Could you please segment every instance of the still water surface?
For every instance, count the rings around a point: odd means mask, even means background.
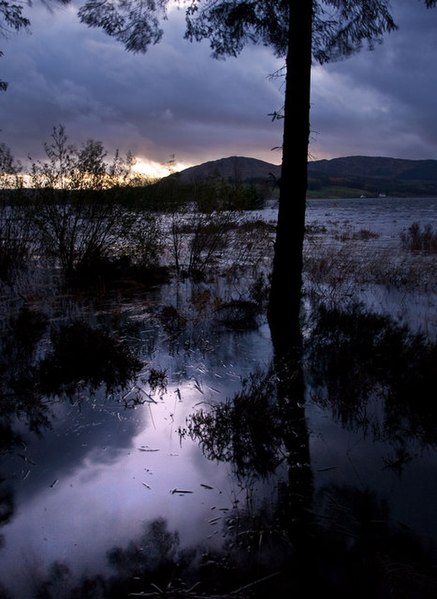
[[[252,503],[273,502],[281,472],[267,481],[248,486],[235,476],[229,463],[207,460],[196,442],[187,437],[181,439],[178,430],[186,426],[186,418],[200,407],[218,403],[240,391],[242,380],[258,368],[265,369],[273,357],[268,328],[262,321],[256,331],[232,331],[217,327],[197,327],[194,337],[171,339],[146,312],[138,300],[120,307],[127,320],[135,323],[135,330],[126,339],[138,350],[145,366],[167,372],[167,388],[156,392],[142,405],[126,409],[119,395],[107,396],[103,390],[73,402],[64,400],[49,404],[50,427],[38,435],[27,430],[23,421],[14,423],[23,436],[23,446],[1,456],[0,470],[4,486],[13,495],[13,514],[0,531],[3,541],[0,551],[0,582],[16,598],[32,597],[37,583],[44,578],[52,562],[64,562],[76,576],[110,573],[106,553],[115,546],[124,547],[141,532],[143,523],[162,517],[168,522],[168,530],[178,530],[182,544],[193,546],[199,544],[221,547],[225,517],[237,506],[244,508],[250,495]],[[376,438],[371,429],[346,425],[333,415],[332,407],[315,400],[313,389],[307,385],[305,409],[315,493],[327,484],[345,485],[375,492],[388,501],[392,520],[418,533],[425,543],[437,541],[437,454],[434,443],[426,445],[414,439],[408,442],[408,459],[400,470],[386,467],[399,447],[387,438]],[[307,224],[324,226],[328,231],[315,242],[333,248],[339,232],[367,229],[379,233],[377,238],[355,245],[355,251],[367,252],[369,247],[399,251],[399,233],[415,222],[437,226],[437,199],[363,200],[309,201]],[[428,333],[436,329],[435,294],[419,300],[403,295],[404,309],[392,304],[392,313],[409,318],[422,314]],[[159,299],[154,291],[153,302],[172,303],[176,293],[173,285],[162,289]],[[275,209],[263,211],[263,218],[275,220]],[[390,301],[399,301],[394,290]],[[372,303],[368,290],[362,293]]]

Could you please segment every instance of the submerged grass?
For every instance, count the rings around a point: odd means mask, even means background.
[[[286,475],[272,489],[279,499],[268,514],[260,510],[245,519],[241,507],[223,518],[223,552],[200,548],[181,550],[177,533],[169,532],[165,522],[147,523],[142,534],[124,547],[115,547],[108,555],[112,575],[77,581],[62,567],[55,568],[39,584],[39,596],[92,597],[149,596],[225,597],[310,596],[309,589],[356,597],[363,579],[367,596],[402,596],[403,587],[426,598],[427,586],[435,591],[434,575],[423,547],[393,531],[385,504],[368,492],[335,487],[322,488],[316,512],[307,495],[309,462],[303,456],[308,446],[303,397],[298,399],[282,386],[283,404],[278,408],[278,378],[273,370],[253,373],[231,399],[206,406],[189,416],[179,436],[197,441],[208,459],[228,462],[240,479],[266,480],[280,465]],[[7,417],[4,409],[0,427],[8,449],[19,442],[9,422],[25,413],[35,430],[48,419],[35,389],[48,396],[70,395],[86,386],[88,395],[103,384],[110,391],[129,382],[130,391],[122,397],[127,408],[164,398],[172,373],[160,365],[141,362],[131,348],[153,355],[158,334],[164,337],[171,357],[213,351],[217,322],[242,334],[262,322],[268,294],[273,227],[256,221],[246,223],[221,219],[213,226],[214,214],[170,230],[166,247],[158,257],[170,261],[160,266],[173,276],[165,301],[145,295],[145,287],[135,289],[142,311],[139,318],[154,318],[148,340],[135,339],[136,330],[116,327],[118,311],[134,298],[125,296],[133,268],[148,261],[122,253],[125,247],[75,266],[76,276],[91,293],[86,299],[76,286],[62,286],[40,289],[39,304],[50,298],[51,304],[43,313],[35,309],[37,295],[18,293],[17,278],[2,287],[2,408],[14,405]],[[307,297],[312,298],[305,359],[306,374],[314,385],[313,399],[331,412],[345,426],[384,441],[391,448],[383,464],[401,471],[411,457],[409,441],[435,448],[437,423],[432,393],[436,386],[434,367],[437,358],[435,343],[384,316],[373,314],[355,301],[363,287],[374,283],[412,293],[432,293],[435,289],[436,264],[423,252],[412,255],[407,247],[402,255],[370,245],[377,236],[365,228],[334,239],[325,226],[307,228],[305,267]],[[296,506],[315,516],[304,552],[291,535],[297,517]],[[93,297],[95,277],[118,283],[97,286],[100,298]],[[111,328],[105,328],[98,319],[106,309]],[[204,394],[203,380],[194,379],[197,392]],[[15,349],[9,352],[5,333],[10,333]],[[177,486],[174,495],[188,494]],[[376,396],[379,411],[372,413]],[[397,549],[402,540],[405,553]],[[15,401],[26,396],[26,404]],[[411,548],[417,549],[415,562]]]
[[[434,231],[431,224],[427,224],[422,227],[419,223],[415,222],[406,230],[400,234],[401,242],[403,248],[412,252],[420,252],[432,254],[437,253],[437,232]]]

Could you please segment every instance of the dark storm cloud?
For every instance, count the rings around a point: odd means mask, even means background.
[[[129,54],[118,44],[100,32],[79,23],[72,6],[50,13],[40,8],[30,10],[33,35],[22,34],[1,44],[6,55],[0,60],[1,77],[11,82],[8,91],[0,95],[0,140],[8,144],[16,156],[22,159],[29,153],[37,158],[54,125],[63,124],[72,141],[79,144],[90,138],[101,140],[108,150],[133,151],[140,156],[158,162],[167,161],[171,154],[184,163],[193,163],[234,154],[254,156],[279,163],[281,154],[270,149],[281,144],[281,122],[272,122],[268,114],[282,107],[281,81],[267,78],[282,65],[267,48],[249,48],[237,59],[213,60],[207,43],[189,43],[183,39],[183,11],[173,11],[166,25],[164,39],[144,55]],[[355,154],[384,155],[414,158],[437,158],[437,120],[435,116],[437,78],[434,74],[437,51],[437,9],[425,10],[422,0],[399,0],[393,4],[400,30],[385,37],[384,43],[372,52],[364,51],[347,60],[313,69],[311,154],[316,158]]]
[[[435,74],[435,60],[437,56],[437,9],[427,10],[421,0],[398,0],[393,6],[395,17],[400,29],[384,38],[383,43],[371,52],[365,50],[352,58],[314,70],[313,101],[313,126],[316,132],[313,136],[313,153],[322,155],[357,154],[382,155],[409,158],[437,158],[437,122],[435,108],[437,96],[437,78]]]
[[[2,75],[11,83],[7,93],[2,95],[2,138],[21,158],[29,152],[38,155],[53,126],[62,123],[72,139],[79,142],[91,137],[103,141],[106,147],[128,149],[156,161],[166,160],[173,153],[183,161],[190,162],[235,153],[267,156],[277,163],[280,158],[269,150],[281,141],[280,124],[273,124],[268,114],[281,107],[282,95],[277,84],[270,81],[267,76],[279,66],[268,50],[259,48],[243,54],[238,60],[216,61],[211,58],[208,44],[192,44],[183,39],[183,13],[171,14],[163,41],[143,55],[129,54],[118,44],[99,31],[90,30],[76,20],[73,9],[56,11],[48,17],[47,12],[36,11],[32,23],[33,36],[21,35],[6,44]]]

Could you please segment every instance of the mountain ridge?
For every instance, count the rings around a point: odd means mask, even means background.
[[[245,182],[252,179],[256,179],[267,178],[271,172],[276,176],[279,176],[281,167],[277,165],[256,158],[241,156],[231,156],[209,161],[190,167],[170,176],[176,176],[183,182],[193,182],[210,178],[218,177],[235,181],[241,181]]]
[[[420,194],[437,195],[437,160],[431,159],[418,160],[376,156],[362,156],[358,155],[311,161],[308,164],[308,190],[315,193],[343,188],[353,190],[355,194],[415,195]],[[193,183],[217,179],[252,184],[271,182],[272,184],[280,178],[281,166],[254,158],[242,156],[232,156],[204,162],[169,176],[183,183]]]

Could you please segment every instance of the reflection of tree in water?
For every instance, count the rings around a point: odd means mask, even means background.
[[[402,467],[402,460],[408,460],[409,456],[406,448],[409,441],[417,441],[425,447],[437,447],[437,405],[434,400],[435,390],[437,386],[437,344],[430,341],[424,335],[411,333],[407,327],[398,325],[388,317],[365,312],[358,306],[348,311],[320,309],[314,332],[308,343],[308,370],[315,400],[322,405],[331,407],[334,415],[342,424],[356,431],[373,434],[374,438],[395,446],[396,462],[386,461],[395,467]]]
[[[337,597],[383,598],[392,597],[407,599],[431,598],[437,596],[437,581],[434,562],[432,554],[412,531],[398,523],[391,521],[388,505],[374,493],[350,487],[333,485],[322,488],[318,493],[317,502],[318,532],[314,546],[314,576],[323,581],[325,592],[335,591]]]
[[[291,596],[301,599],[317,593],[333,593],[340,598],[356,597],[361,599],[394,597],[400,599],[430,599],[436,596],[437,584],[432,560],[420,541],[407,529],[392,523],[387,505],[373,493],[348,487],[328,486],[319,491],[319,508],[308,540],[307,563],[303,563],[299,550],[284,533],[284,521],[261,509],[252,514],[238,514],[239,523],[230,531],[231,516],[227,522],[227,542],[221,550],[209,550],[201,546],[189,549],[181,548],[177,532],[169,532],[165,519],[160,519],[144,524],[142,533],[124,548],[115,547],[106,554],[113,571],[112,575],[75,579],[67,565],[57,562],[52,564],[45,579],[36,584],[33,596],[37,599],[115,599],[131,596],[202,599],[258,598]],[[276,530],[267,525],[277,526]]]
[[[200,548],[182,551],[177,533],[169,533],[163,520],[146,525],[142,534],[125,548],[115,548],[107,554],[116,575],[104,581],[104,597],[141,593],[145,596],[190,597],[308,597],[315,593],[330,592],[341,598],[395,597],[408,599],[436,597],[437,588],[433,561],[419,539],[407,529],[391,521],[388,506],[373,492],[349,487],[325,486],[314,498],[310,464],[308,434],[303,401],[304,386],[301,345],[280,345],[272,364],[264,372],[258,371],[246,380],[240,392],[222,404],[199,410],[190,416],[184,433],[196,439],[209,459],[228,461],[241,481],[253,485],[259,480],[277,490],[273,501],[260,500],[234,509],[223,520],[224,545],[219,550]],[[329,352],[329,335],[323,336],[319,326],[308,346],[313,349],[312,376],[337,391],[336,400],[349,409],[351,419],[355,408],[348,406],[347,397],[359,398],[358,409],[363,405],[367,391],[379,390],[387,402],[395,402],[394,383],[389,389],[375,383],[380,370],[385,380],[393,381],[394,374],[375,366],[372,382],[368,381],[350,356],[352,348],[346,344],[349,371],[355,378],[341,380],[341,369],[335,371],[334,384],[325,373],[321,350],[326,342],[326,359],[331,356],[334,364],[341,365],[339,340],[348,340],[347,328],[341,331],[337,322],[331,334],[339,336]],[[369,332],[369,339],[383,347],[389,339],[412,368],[412,354],[417,357],[415,364],[423,374],[423,364],[417,356],[428,356],[429,346],[411,338],[409,345],[402,344],[398,332],[380,327],[378,335]],[[365,350],[374,360],[374,351],[366,347],[361,335],[357,355],[362,361]],[[71,597],[85,596],[84,581]],[[350,396],[358,379],[363,387]],[[357,416],[356,427],[362,419]]]
[[[135,593],[145,596],[190,597],[308,597],[314,593],[333,592],[338,597],[372,597],[424,598],[437,596],[436,578],[432,559],[420,540],[409,531],[391,521],[388,506],[372,492],[330,485],[319,490],[314,498],[305,412],[301,346],[278,343],[271,367],[264,372],[258,371],[246,380],[241,391],[222,404],[191,414],[184,432],[198,440],[207,458],[229,462],[241,481],[267,481],[278,492],[272,502],[260,501],[232,511],[223,521],[224,546],[215,551],[199,547],[189,550],[180,547],[177,533],[168,531],[163,519],[146,524],[141,535],[123,548],[114,548],[108,554],[108,561],[114,572],[113,576],[73,580],[67,567],[56,563],[46,581],[41,582],[37,597],[120,597]],[[352,313],[321,311],[312,336],[306,342],[306,374],[317,390],[317,400],[331,407],[342,423],[395,444],[406,438],[418,439],[423,443],[435,443],[435,412],[430,411],[427,384],[434,383],[435,345],[382,317],[362,313],[355,309]]]
[[[141,364],[125,345],[116,341],[111,335],[80,322],[57,325],[50,323],[46,315],[25,306],[16,314],[9,317],[0,332],[0,456],[5,456],[13,451],[20,451],[22,459],[29,461],[26,455],[26,441],[23,429],[40,435],[51,426],[51,406],[62,396],[73,401],[78,390],[87,388],[90,394],[103,384],[108,391],[124,387],[139,369]],[[13,516],[14,504],[12,491],[0,475],[0,526],[7,524]],[[46,333],[51,328],[51,340]]]
[[[190,417],[187,430],[191,436],[199,441],[208,458],[231,462],[237,474],[268,477],[281,461],[287,464],[288,478],[279,482],[276,507],[264,515],[264,524],[254,518],[250,529],[251,551],[266,530],[282,533],[294,551],[285,575],[280,566],[277,580],[270,582],[277,592],[291,591],[299,596],[329,588],[340,596],[379,597],[432,597],[437,589],[432,560],[421,544],[410,532],[394,526],[390,521],[387,507],[371,491],[327,486],[313,499],[308,437],[304,408],[304,387],[301,346],[280,338],[275,340],[275,361],[266,373],[254,375],[239,394],[224,404],[197,412]],[[430,390],[435,389],[436,346],[420,335],[412,335],[406,328],[396,326],[388,318],[357,312],[345,313],[321,310],[313,335],[306,342],[308,362],[305,366],[308,379],[317,386],[319,400],[329,404],[343,423],[365,433],[371,430],[380,439],[394,443],[398,450],[406,437],[417,439],[424,443],[435,443],[435,413],[429,406]],[[348,527],[341,525],[341,514],[348,515]],[[376,397],[383,405],[372,405],[370,400]],[[278,544],[279,555],[287,554]],[[404,581],[408,576],[411,580],[407,586]],[[241,529],[236,538],[242,539]]]
[[[313,397],[318,403],[330,409],[343,426],[383,442],[394,449],[394,457],[384,457],[385,464],[401,473],[406,462],[411,459],[411,445],[435,449],[437,442],[437,412],[434,398],[436,383],[437,344],[384,316],[366,312],[358,305],[347,311],[320,307],[314,331],[307,343],[307,371]],[[320,577],[337,591],[339,587],[344,589],[344,596],[358,586],[362,597],[437,597],[435,557],[411,531],[390,521],[388,506],[373,493],[352,488],[332,486],[320,490],[315,501],[318,518],[318,545],[324,560],[318,559],[319,566],[324,564]]]
[[[175,532],[170,532],[167,528],[167,522],[163,519],[157,519],[149,523],[144,524],[142,533],[136,541],[131,541],[126,548],[116,547],[108,552],[108,561],[118,574],[118,578],[113,581],[114,588],[122,592],[132,585],[132,581],[136,580],[135,586],[140,590],[144,590],[144,585],[153,584],[160,588],[165,588],[172,579],[177,584],[177,572],[187,568],[187,559],[180,547],[179,535]]]
[[[232,527],[228,528],[228,548],[235,547],[239,550],[238,561],[243,562],[243,553],[252,566],[252,574],[267,576],[272,575],[272,566],[276,567],[275,580],[269,580],[269,586],[278,592],[297,591],[307,572],[310,533],[312,525],[311,507],[312,501],[312,477],[309,455],[309,439],[304,409],[304,384],[302,368],[302,347],[300,330],[296,327],[295,334],[286,339],[276,337],[274,341],[274,360],[266,372],[256,371],[244,384],[242,390],[231,399],[208,410],[202,409],[188,417],[186,433],[199,442],[206,456],[210,459],[230,462],[238,477],[253,482],[254,478],[267,479],[277,471],[279,464],[286,475],[271,480],[277,491],[276,504],[266,509],[266,505],[255,507],[255,513],[237,511],[232,517]],[[252,589],[254,593],[266,592],[266,587],[260,582],[258,590]],[[290,579],[290,567],[294,574]]]
[[[125,344],[118,341],[110,334],[80,321],[75,321],[60,325],[50,324],[46,315],[40,312],[23,307],[17,315],[10,318],[0,336],[0,428],[2,432],[0,450],[4,452],[21,442],[20,436],[14,431],[13,424],[17,419],[25,423],[29,430],[38,433],[50,426],[50,397],[62,396],[74,401],[76,392],[85,388],[91,394],[104,384],[108,392],[123,388],[140,369],[141,364]],[[46,334],[50,327],[51,335]]]
[[[40,390],[46,395],[58,395],[65,393],[69,396],[73,395],[82,387],[87,386],[91,393],[104,384],[108,392],[112,392],[124,386],[140,370],[141,362],[135,358],[127,346],[105,331],[93,328],[81,321],[75,321],[65,325],[59,330],[52,331],[52,351],[40,362],[39,369]]]
[[[257,371],[243,382],[242,390],[231,399],[195,412],[187,420],[187,428],[179,431],[182,436],[186,434],[198,441],[206,457],[211,460],[231,462],[237,475],[241,477],[257,475],[263,477],[274,472],[279,463],[284,459],[281,416],[275,400],[276,394],[276,382],[274,369],[270,368],[265,372]]]
[[[137,593],[141,596],[189,596],[190,587],[194,584],[190,579],[191,574],[195,569],[195,550],[181,549],[178,532],[169,532],[165,519],[157,519],[143,524],[143,529],[136,539],[131,540],[125,548],[113,547],[107,554],[108,563],[114,574],[107,577],[99,576],[94,578],[86,577],[76,581],[67,565],[57,562],[53,563],[49,569],[47,578],[39,582],[34,594],[35,599],[85,599],[112,598],[117,599]],[[181,576],[185,577],[183,582]]]
[[[19,437],[12,431],[11,422],[17,417],[25,421],[30,430],[38,432],[48,424],[47,411],[47,406],[43,405],[37,391],[37,377],[38,347],[47,327],[47,319],[43,314],[23,307],[16,316],[9,319],[0,338],[0,393],[2,437],[2,449],[5,450],[9,447],[19,442]]]
[[[373,492],[331,485],[320,489],[314,498],[310,464],[308,434],[304,410],[304,386],[301,344],[290,346],[279,344],[272,364],[265,372],[257,371],[249,377],[234,398],[191,415],[183,432],[198,440],[207,458],[229,462],[241,482],[269,484],[277,493],[272,502],[260,500],[235,509],[223,519],[224,544],[221,549],[181,550],[177,533],[170,533],[162,519],[146,525],[142,534],[124,548],[115,548],[107,554],[115,575],[104,580],[100,577],[80,582],[66,597],[88,597],[87,591],[94,583],[96,597],[120,597],[132,593],[144,596],[191,597],[308,597],[315,593],[332,593],[341,598],[429,598],[437,596],[437,587],[433,559],[420,540],[406,528],[391,521],[388,505]],[[418,401],[416,410],[410,390],[425,389],[422,385],[429,378],[434,346],[376,316],[357,322],[357,315],[326,315],[322,312],[312,339],[308,340],[308,371],[320,390],[325,390],[324,401],[333,406],[344,423],[360,430],[370,428],[389,441],[405,434],[417,434],[422,441],[433,441],[430,424],[426,420],[426,400]],[[384,418],[375,425],[370,414],[369,398],[372,394],[385,403]],[[389,373],[392,358],[397,362]]]
[[[4,486],[5,481],[0,478],[0,527],[5,525],[11,520],[14,513],[14,498],[13,494],[11,490]],[[3,544],[4,540],[1,534],[0,537],[0,549]],[[0,598],[1,596],[1,589],[0,591]]]

